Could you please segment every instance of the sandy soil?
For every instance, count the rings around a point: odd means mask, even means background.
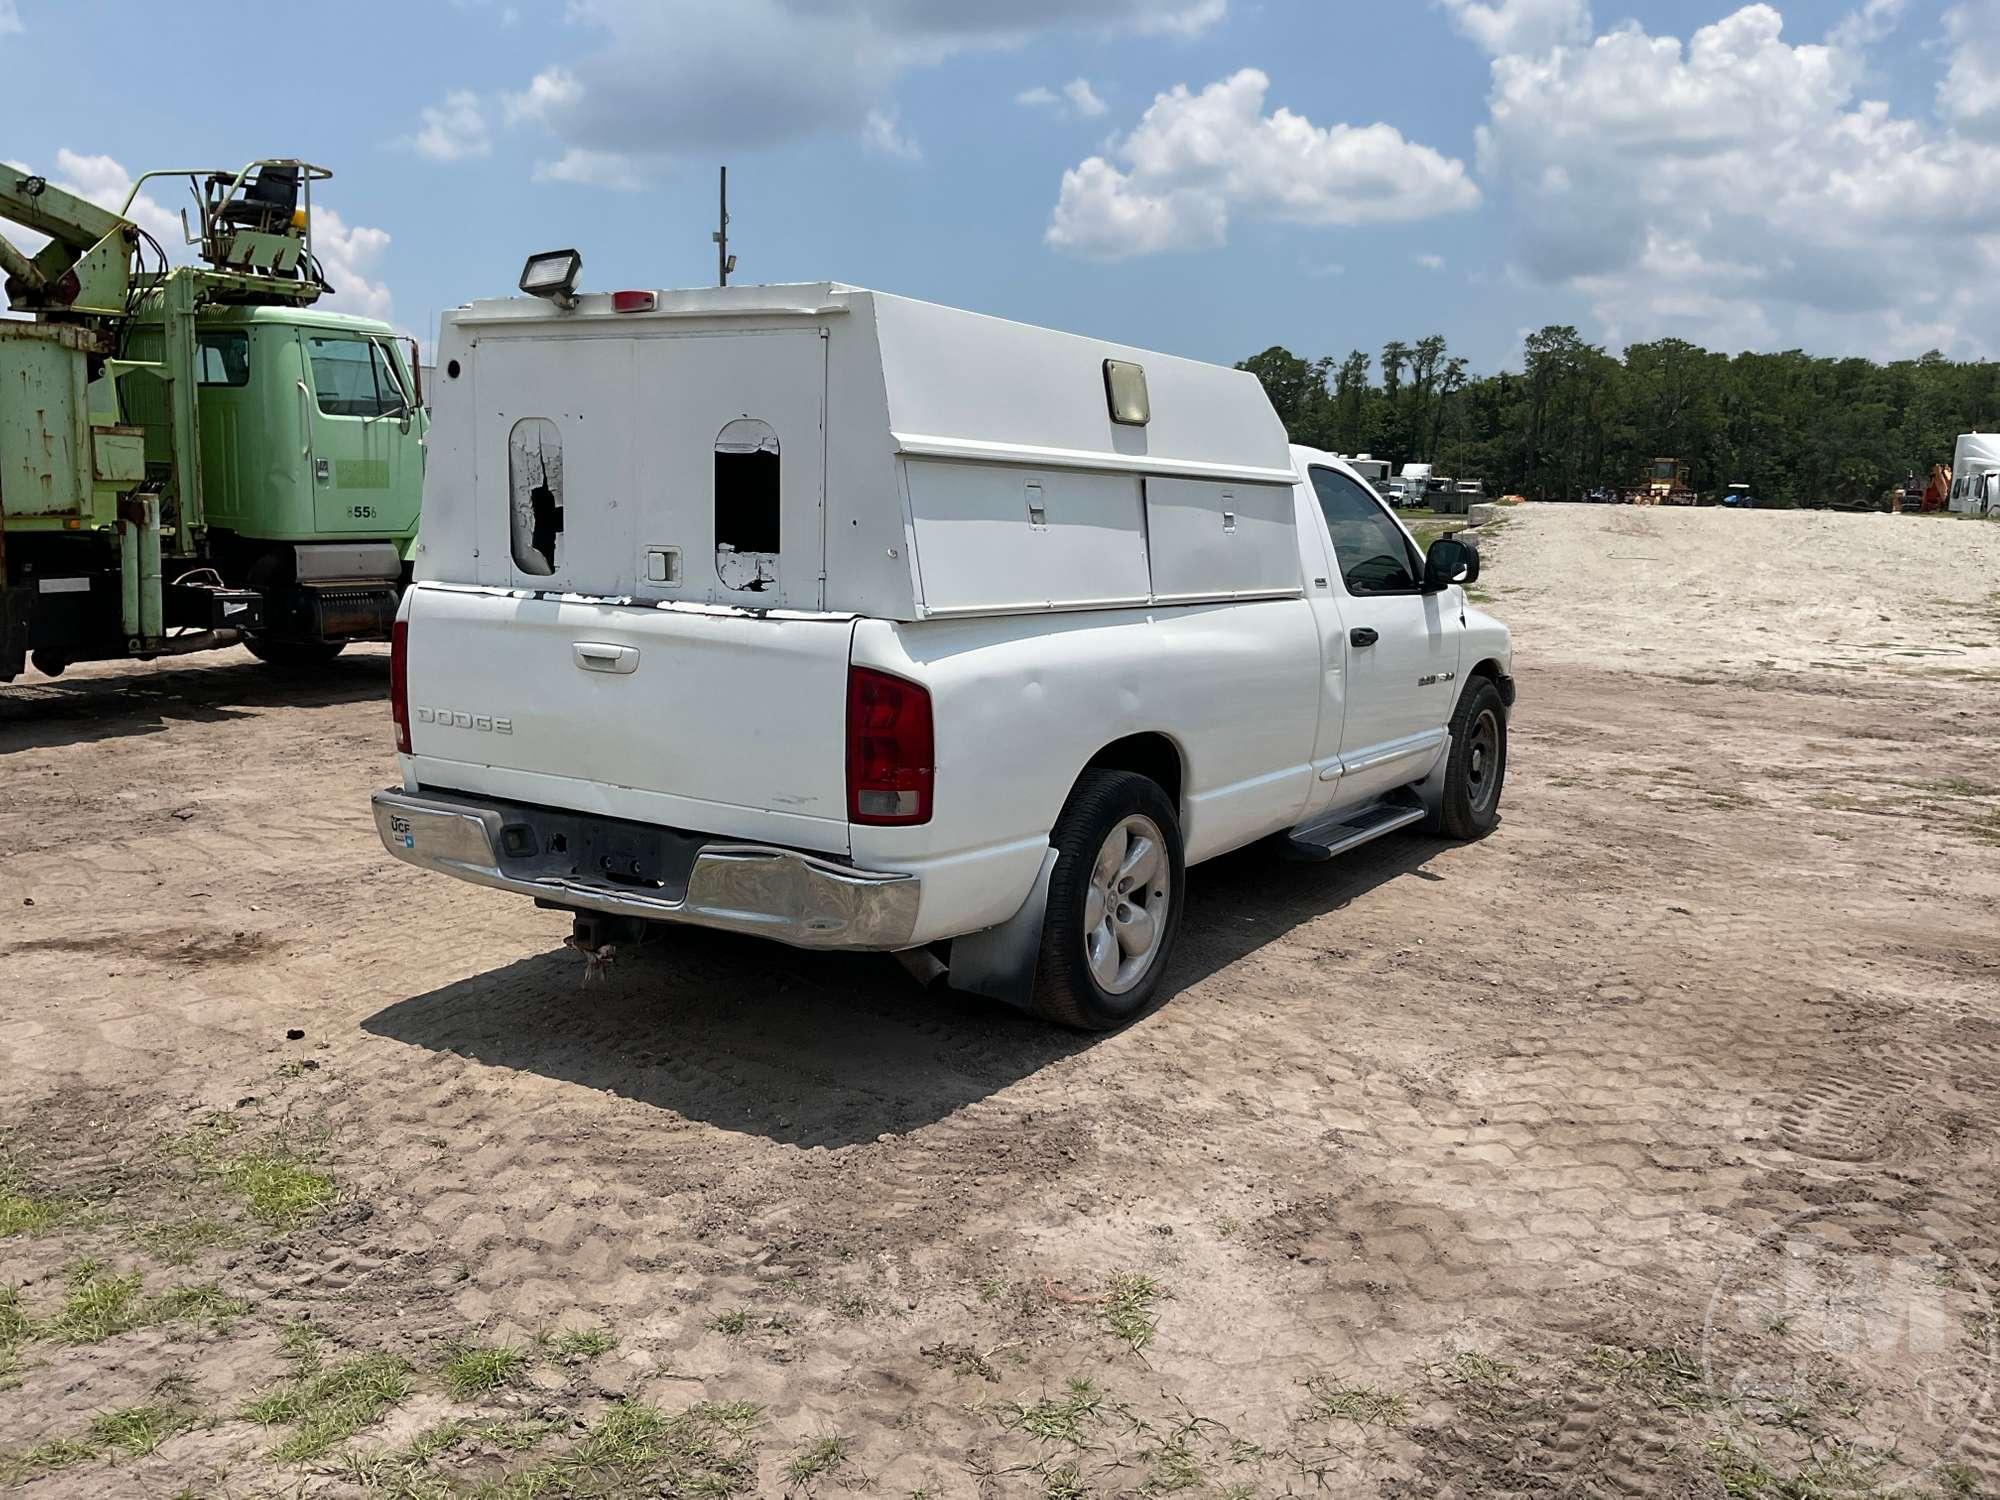
[[[2000,1495],[2000,1423],[1993,1406],[2000,1102],[2000,527],[1900,518],[1524,507],[1488,540],[1485,589],[1516,630],[1520,692],[1504,826],[1476,847],[1398,836],[1328,868],[1240,855],[1194,872],[1171,1004],[1114,1038],[1084,1039],[911,984],[889,960],[821,957],[689,934],[585,987],[561,917],[393,864],[375,846],[365,796],[391,779],[383,654],[358,651],[318,686],[291,686],[240,654],[0,688],[0,1233],[0,1443],[0,1478],[35,1496],[463,1493],[511,1479],[520,1494],[1223,1495]],[[526,1356],[486,1391],[449,1386],[452,1352],[499,1345]],[[558,1348],[553,1334],[603,1328],[609,1352]]]

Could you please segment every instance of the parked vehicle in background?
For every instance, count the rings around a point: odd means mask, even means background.
[[[266,660],[301,667],[331,660],[352,639],[387,639],[396,612],[421,494],[426,417],[402,347],[386,324],[316,309],[325,288],[312,247],[311,188],[332,174],[301,161],[271,159],[231,171],[185,173],[196,198],[198,265],[173,266],[135,223],[13,167],[0,165],[0,216],[49,239],[33,257],[0,238],[9,305],[36,320],[0,322],[0,682],[33,665],[52,676],[76,661],[178,654],[242,643]]]
[[[1969,433],[1959,437],[1951,470],[1949,510],[1953,513],[1983,516],[2000,514],[2000,473],[2000,434]]]
[[[1342,462],[1380,494],[1385,493],[1385,486],[1390,483],[1390,463],[1386,460],[1378,460],[1367,454],[1351,455],[1339,455]]]
[[[1756,508],[1756,502],[1751,492],[1749,485],[1741,483],[1732,483],[1718,501],[1723,507],[1752,509]]]
[[[1655,458],[1648,466],[1645,477],[1637,493],[1637,503],[1645,505],[1679,505],[1692,506],[1698,504],[1698,493],[1690,486],[1690,465],[1674,458]]]
[[[1514,690],[1507,629],[1466,602],[1478,555],[1454,540],[1423,551],[1348,463],[1294,447],[1253,375],[834,284],[573,296],[574,266],[523,278],[550,299],[477,302],[444,317],[424,528],[393,651],[393,696],[402,784],[373,799],[379,835],[397,858],[575,913],[574,943],[597,956],[665,922],[726,928],[804,947],[898,952],[913,969],[1079,1029],[1111,1029],[1145,1010],[1166,981],[1192,864],[1274,835],[1296,857],[1324,859],[1418,822],[1453,838],[1478,838],[1497,824]]]

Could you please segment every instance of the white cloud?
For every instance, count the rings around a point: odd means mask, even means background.
[[[1895,24],[1901,4],[1866,3],[1819,43],[1787,41],[1775,6],[1749,4],[1679,42],[1626,23],[1585,45],[1495,58],[1489,119],[1477,137],[1479,166],[1513,222],[1521,270],[1532,280],[1575,287],[1591,299],[1602,333],[1612,343],[1674,334],[1735,348],[1802,343],[1881,355],[1918,352],[1931,345],[1978,353],[2000,310],[1991,270],[2000,263],[2000,156],[1964,133],[1893,114],[1888,104],[1858,97],[1867,62],[1859,48]]]
[[[644,182],[650,169],[646,163],[634,160],[620,153],[571,148],[556,159],[537,163],[533,173],[534,181],[557,182],[635,192]]]
[[[1951,46],[1950,61],[1944,78],[1938,84],[1938,106],[1943,116],[1960,128],[1989,140],[2000,139],[2000,0],[1966,0],[1951,6],[1944,14],[1944,27]]]
[[[468,89],[450,92],[441,104],[421,108],[419,119],[420,128],[410,143],[425,158],[442,163],[489,156],[491,149],[491,136],[484,108],[478,95]]]
[[[319,304],[334,310],[392,322],[392,297],[378,270],[392,240],[388,232],[376,227],[348,226],[337,212],[316,202],[313,211],[313,248],[334,291]]]
[[[1047,109],[1059,113],[1087,119],[1100,117],[1107,113],[1109,108],[1086,77],[1078,77],[1063,85],[1059,91],[1045,86],[1035,86],[1017,94],[1014,102],[1026,107]]]
[[[133,177],[118,161],[107,155],[86,155],[61,147],[57,153],[53,179],[57,186],[113,212],[122,212],[154,238],[175,262],[189,259],[178,211],[170,210],[149,193],[141,192],[127,209],[125,201],[133,186]]]
[[[582,92],[573,75],[559,65],[534,75],[525,91],[502,94],[503,117],[510,126],[528,122],[547,125],[550,115],[575,103]]]
[[[1415,255],[1412,262],[1420,268],[1435,272],[1443,271],[1447,264],[1446,260],[1442,255],[1431,253]]]
[[[865,118],[861,134],[864,146],[872,152],[907,161],[922,160],[922,150],[916,141],[901,132],[894,111],[877,108],[870,110]]]
[[[1225,242],[1232,213],[1317,225],[1350,225],[1409,220],[1471,209],[1481,200],[1462,163],[1406,139],[1388,124],[1319,126],[1283,107],[1264,113],[1270,80],[1257,69],[1245,69],[1194,94],[1183,84],[1157,96],[1134,130],[1066,173],[1046,237],[1050,245],[1094,258],[1112,259],[1173,249],[1208,249]]]
[[[0,37],[21,34],[25,29],[19,17],[16,0],[0,0]]]
[[[1108,107],[1095,91],[1088,79],[1079,76],[1063,86],[1063,94],[1079,117],[1090,118],[1100,117],[1108,112]]]
[[[1040,36],[1192,35],[1214,25],[1226,12],[1228,0],[1012,0],[1005,6],[974,6],[955,0],[752,0],[569,0],[567,14],[587,44],[575,56],[552,60],[521,92],[502,94],[499,112],[510,126],[537,126],[554,136],[559,155],[542,173],[586,181],[603,158],[614,157],[631,172],[649,172],[678,157],[757,148],[816,134],[850,134],[873,142],[872,114],[894,119],[887,102],[902,75],[963,54],[1014,47]],[[1086,115],[1103,111],[1094,89],[1072,83],[1062,92],[1070,108]]]
[[[1593,29],[1589,0],[1440,0],[1460,30],[1484,50],[1495,56],[1545,51],[1556,46],[1588,41]]]

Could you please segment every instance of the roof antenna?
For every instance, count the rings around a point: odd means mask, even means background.
[[[725,164],[720,170],[720,196],[719,213],[720,227],[712,235],[712,240],[718,245],[718,285],[726,288],[730,274],[736,269],[736,258],[728,252],[728,227],[730,220],[728,209],[727,182],[727,168]]]

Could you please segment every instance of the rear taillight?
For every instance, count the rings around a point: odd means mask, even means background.
[[[935,748],[930,694],[916,683],[862,667],[849,668],[847,718],[847,784],[850,821],[865,825],[888,826],[925,824],[931,819],[935,768]]]
[[[392,650],[390,670],[390,689],[393,721],[395,725],[397,750],[406,754],[412,752],[407,680],[407,621],[400,619],[394,622],[392,629]]]

